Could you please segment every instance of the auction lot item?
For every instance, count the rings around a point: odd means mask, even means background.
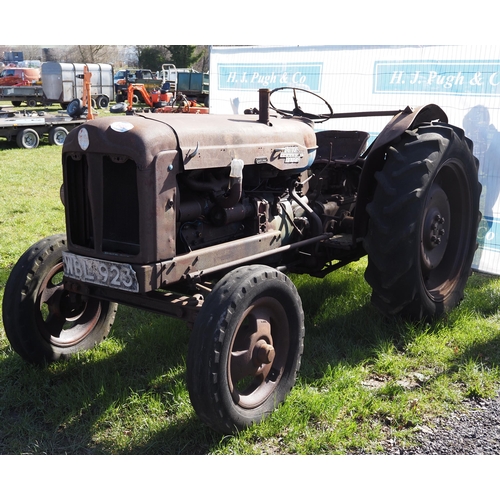
[[[187,384],[193,406],[201,419],[219,432],[231,433],[261,420],[283,402],[295,382],[304,346],[304,313],[299,295],[288,273],[305,273],[319,278],[367,255],[366,279],[372,289],[372,303],[385,315],[401,315],[410,319],[434,318],[448,312],[461,302],[475,252],[481,190],[472,144],[461,129],[448,123],[446,114],[436,105],[390,111],[335,114],[330,105],[317,94],[290,87],[259,91],[259,107],[240,115],[142,114],[106,117],[84,123],[69,133],[62,148],[63,180],[62,196],[66,217],[66,234],[48,237],[29,248],[14,267],[6,285],[3,307],[4,329],[14,349],[29,362],[45,364],[98,345],[110,332],[118,304],[130,305],[182,319],[192,327],[187,362]],[[325,129],[331,119],[388,115],[388,124],[371,144],[366,131]],[[317,100],[312,113],[302,109],[301,101]]]

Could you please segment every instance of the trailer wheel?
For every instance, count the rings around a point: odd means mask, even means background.
[[[16,136],[16,142],[18,147],[22,148],[29,149],[37,148],[39,144],[40,139],[38,133],[33,129],[25,129],[18,132]]]
[[[49,144],[58,146],[62,146],[63,145],[67,135],[68,135],[68,131],[63,127],[53,127],[49,132],[48,138],[49,142]]]
[[[115,104],[110,107],[110,112],[113,113],[122,113],[127,111],[127,105],[125,102],[121,102]]]
[[[102,109],[107,108],[109,104],[109,99],[108,97],[104,95],[99,95],[96,100],[96,104],[97,108]]]
[[[36,107],[37,105],[37,100],[33,98],[27,100],[27,106],[30,107]]]
[[[11,104],[16,107],[20,107],[22,105],[22,101],[11,101]]]
[[[84,112],[83,103],[81,99],[73,99],[67,106],[66,110],[69,116],[72,117],[77,117],[81,116]]]
[[[29,248],[21,257],[15,265],[6,283],[3,304],[3,323],[6,334],[14,350],[27,361],[36,364],[43,364],[66,358],[80,351],[89,349],[100,343],[107,335],[113,323],[117,308],[116,304],[91,298],[87,298],[65,291],[62,282],[63,272],[62,253],[66,248],[66,235],[54,235],[38,242]]]
[[[477,244],[476,239],[480,217],[479,202],[481,187],[478,181],[477,162],[472,153],[472,146],[461,129],[439,123],[424,125],[415,130],[406,132],[399,141],[388,148],[386,161],[382,170],[376,174],[377,185],[372,202],[366,207],[370,218],[368,233],[364,242],[368,257],[365,278],[372,288],[372,303],[386,315],[398,314],[414,319],[438,317],[454,308],[463,298],[464,289],[471,271],[471,264]]]
[[[187,382],[192,404],[201,419],[216,431],[223,433],[232,433],[258,422],[282,403],[294,385],[303,350],[304,334],[304,319],[301,301],[295,286],[284,274],[267,266],[258,265],[235,269],[219,282],[207,298],[195,322],[190,341],[187,363]]]

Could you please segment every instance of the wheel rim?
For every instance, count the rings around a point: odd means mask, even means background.
[[[23,137],[23,141],[24,145],[28,148],[32,148],[37,143],[36,138],[34,134],[30,132],[27,132]]]
[[[269,296],[256,301],[243,313],[242,318],[237,327],[230,348],[227,370],[229,388],[234,402],[240,406],[247,409],[255,408],[262,404],[275,390],[283,373],[288,355],[290,338],[290,327],[286,314],[281,303]]]
[[[442,166],[426,198],[421,235],[420,256],[421,275],[427,293],[435,301],[442,301],[456,288],[457,280],[461,279],[463,262],[465,261],[470,249],[470,235],[474,222],[468,209],[471,204],[471,197],[466,177],[462,165],[451,162]]]
[[[44,337],[50,344],[60,347],[70,347],[77,344],[92,332],[98,321],[101,314],[101,308],[100,301],[90,298],[85,302],[81,296],[66,292],[62,283],[63,273],[63,266],[62,262],[52,268],[45,278],[39,289],[36,300],[37,321],[40,331]]]
[[[64,142],[67,134],[63,131],[57,131],[54,135],[54,141],[56,145],[63,145]]]

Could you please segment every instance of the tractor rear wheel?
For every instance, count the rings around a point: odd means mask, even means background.
[[[477,162],[472,152],[472,146],[461,129],[442,123],[424,125],[407,132],[388,148],[384,167],[376,175],[377,184],[372,202],[366,207],[370,218],[368,231],[364,244],[369,258],[365,278],[372,288],[372,302],[383,314],[400,315],[413,319],[437,317],[450,311],[462,300],[476,246],[477,230],[480,218],[479,201],[481,186],[478,181]]]

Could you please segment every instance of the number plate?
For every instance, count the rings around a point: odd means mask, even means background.
[[[135,271],[129,264],[119,263],[86,257],[81,256],[66,252],[63,252],[63,257],[64,273],[67,277],[93,284],[133,292],[139,292],[139,287]]]

